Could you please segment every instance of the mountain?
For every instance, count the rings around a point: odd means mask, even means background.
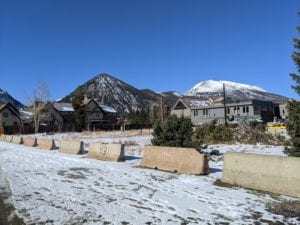
[[[8,92],[1,89],[0,90],[0,104],[3,104],[8,102],[10,103],[18,109],[24,108],[24,105],[12,97]]]
[[[164,104],[168,104],[171,108],[176,101],[178,97],[174,94],[170,93],[157,93],[153,91],[148,89],[140,90],[110,75],[106,74],[101,74],[96,76],[82,85],[80,86],[84,89],[84,93],[87,97],[96,99],[100,103],[108,105],[114,108],[122,115],[129,113],[138,109],[151,107],[151,106],[160,104],[161,98],[163,97]],[[76,89],[72,93],[62,99],[61,102],[71,102],[72,97]]]
[[[210,80],[204,81],[199,83],[185,93],[186,95],[191,96],[195,96],[203,98],[217,98],[223,96],[223,84],[225,84],[225,88],[226,96],[231,98],[236,101],[243,101],[251,99],[259,99],[261,100],[277,102],[278,103],[285,102],[289,99],[283,96],[267,92],[267,91],[259,87],[246,84],[237,83],[229,81],[219,81]]]

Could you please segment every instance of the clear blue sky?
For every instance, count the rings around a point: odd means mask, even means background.
[[[175,90],[183,93],[200,81],[211,79],[235,81],[259,86],[271,92],[295,98],[300,98],[290,87],[293,83],[288,74],[296,70],[291,58],[293,49],[292,38],[299,37],[295,27],[300,24],[297,14],[300,9],[299,0],[128,0],[0,0],[0,88],[6,90],[21,102],[26,103],[25,98],[32,90],[39,80],[45,81],[48,85],[53,99],[64,97],[80,85],[100,73],[108,73],[140,89],[147,88],[157,91]]]

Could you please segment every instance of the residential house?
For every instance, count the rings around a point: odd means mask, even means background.
[[[57,103],[49,102],[45,107],[42,112],[40,119],[39,133],[40,132],[61,132],[74,131],[75,129],[75,123],[74,110],[71,103]]]
[[[111,107],[97,102],[96,100],[92,99],[87,99],[83,102],[86,108],[86,128],[87,130],[108,129],[114,129],[114,127],[117,122],[117,118],[118,114],[116,110]]]
[[[192,96],[186,96],[179,98],[171,110],[171,115],[175,115],[178,117],[192,118],[191,117],[191,112],[192,108],[197,107],[201,107],[208,106],[213,104],[213,101],[211,100],[205,100]]]
[[[237,123],[245,120],[249,121],[253,120],[264,122],[268,122],[273,121],[274,117],[279,117],[279,108],[278,104],[276,104],[270,101],[254,100],[250,100],[245,102],[231,103],[226,104],[226,109],[227,119],[228,123]],[[224,123],[224,117],[225,113],[223,104],[214,104],[214,105],[195,107],[191,108],[191,120],[194,125],[199,125],[216,120],[218,124]]]
[[[20,112],[20,117],[22,121],[22,133],[34,133],[34,129],[33,114],[31,111],[27,111],[26,109],[22,109],[18,112]]]
[[[49,125],[54,128],[53,131],[65,132],[68,131],[74,131],[75,129],[75,120],[74,111],[73,107],[71,103],[54,103],[51,108],[50,111],[51,117],[52,119]]]
[[[22,127],[22,123],[18,109],[17,109],[10,103],[5,103],[0,106],[0,125],[5,134],[11,134],[18,133],[20,132]]]

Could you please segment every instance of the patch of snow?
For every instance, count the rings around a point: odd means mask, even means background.
[[[236,90],[247,91],[255,91],[266,92],[266,90],[256,86],[228,81],[224,81],[220,80],[221,81],[207,80],[209,81],[204,81],[199,83],[192,88],[186,92],[186,95],[194,95],[197,93],[216,92],[222,92],[223,90],[223,84],[225,84],[226,91],[229,92]]]
[[[64,111],[73,112],[74,110],[74,108],[72,107],[62,107],[62,111]]]
[[[190,106],[192,107],[207,106],[212,105],[212,102],[210,101],[199,101],[193,100],[191,101],[190,102]]]
[[[178,97],[182,97],[183,95],[180,93],[175,91],[173,92],[172,93],[172,94]]]
[[[254,215],[260,214],[261,219],[294,224],[298,224],[296,219],[286,219],[279,215],[273,214],[267,211],[265,206],[266,202],[279,201],[266,194],[255,195],[252,191],[241,188],[226,188],[213,185],[214,181],[222,176],[223,160],[210,161],[211,174],[207,176],[180,175],[149,169],[138,168],[142,155],[142,146],[150,143],[151,135],[145,134],[128,136],[128,133],[117,132],[93,133],[70,133],[56,134],[52,136],[56,141],[69,138],[83,140],[87,142],[101,141],[106,142],[130,141],[138,142],[125,147],[126,162],[107,162],[87,158],[86,155],[69,155],[60,153],[56,150],[52,151],[45,151],[4,142],[0,142],[0,163],[2,170],[6,173],[2,174],[9,183],[13,196],[13,201],[19,215],[29,224],[47,223],[58,224],[101,224],[105,223],[119,224],[123,223],[138,224],[144,224],[150,222],[154,224],[215,224],[219,223],[242,224],[254,224],[258,219]],[[229,151],[244,151],[268,154],[282,155],[283,147],[259,145],[210,145],[207,150],[217,149],[222,153]]]
[[[100,106],[105,112],[116,113],[118,112],[113,108],[106,105],[104,105],[100,104]]]

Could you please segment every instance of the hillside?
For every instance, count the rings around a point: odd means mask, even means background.
[[[152,105],[159,104],[162,96],[163,98],[164,104],[171,106],[175,103],[178,97],[175,93],[171,92],[164,93],[160,93],[160,94],[148,89],[140,90],[110,75],[106,74],[101,74],[96,76],[82,85],[82,86],[87,97],[93,98],[102,103],[110,106],[114,108],[122,115],[129,113],[138,109],[151,107]],[[75,89],[72,93],[62,99],[61,102],[70,102],[73,95],[76,90]]]

